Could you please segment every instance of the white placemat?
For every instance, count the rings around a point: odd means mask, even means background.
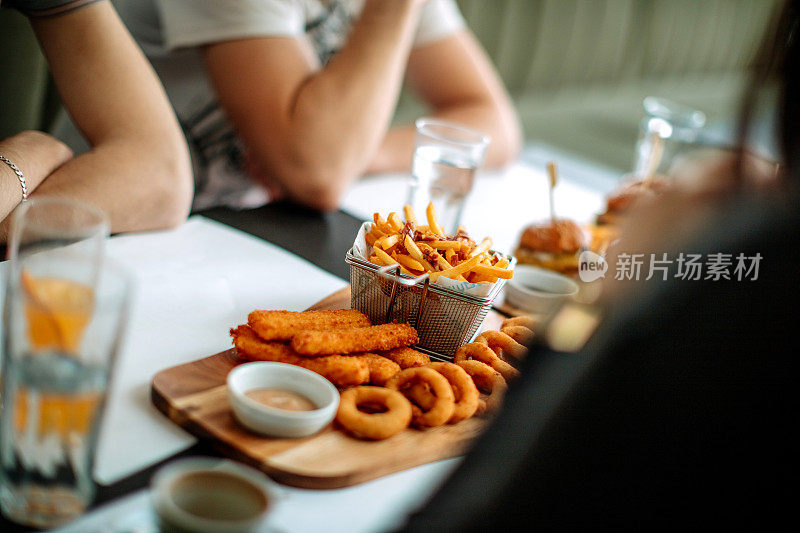
[[[195,216],[175,230],[119,236],[108,240],[108,256],[130,268],[135,280],[136,288],[128,331],[113,377],[106,414],[101,429],[95,479],[104,484],[109,484],[192,445],[196,440],[158,412],[150,401],[150,383],[154,374],[163,369],[217,353],[230,347],[229,328],[245,322],[248,312],[257,308],[301,310],[346,285],[344,281],[267,242],[206,218]]]

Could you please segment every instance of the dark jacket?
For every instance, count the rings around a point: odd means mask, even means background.
[[[669,526],[685,528],[736,526],[765,526],[790,517],[790,489],[796,482],[790,461],[797,446],[791,428],[796,424],[794,375],[789,365],[800,353],[798,314],[800,296],[800,220],[796,193],[777,198],[740,198],[729,203],[695,242],[686,244],[685,251],[762,255],[757,281],[684,281],[676,279],[641,282],[636,299],[613,306],[587,346],[578,354],[563,354],[536,347],[525,362],[521,379],[510,389],[504,409],[454,474],[423,509],[411,516],[405,527],[407,531],[492,531],[524,524],[525,529],[625,526],[651,529]]]

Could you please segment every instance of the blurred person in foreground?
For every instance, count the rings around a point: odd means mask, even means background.
[[[731,259],[728,279],[709,269],[696,279],[680,275],[674,263],[667,277],[658,272],[648,281],[646,266],[640,278],[606,284],[606,301],[593,305],[568,304],[539,330],[519,379],[509,390],[505,407],[445,485],[403,526],[406,531],[474,531],[503,530],[524,524],[526,529],[629,527],[639,529],[765,529],[790,523],[794,516],[794,413],[796,380],[793,361],[800,348],[794,311],[800,298],[797,269],[800,259],[800,105],[796,99],[800,65],[800,1],[787,1],[764,39],[743,104],[742,143],[744,147],[756,102],[777,85],[778,137],[782,156],[780,172],[760,172],[744,149],[732,161],[718,162],[707,186],[669,193],[656,204],[641,206],[609,261],[608,278],[615,278],[615,261],[635,253],[677,259],[681,253]],[[746,272],[737,269],[739,254],[748,260]],[[592,335],[581,348],[581,335]]]
[[[462,123],[492,136],[485,164],[498,167],[514,158],[521,144],[517,116],[500,79],[479,44],[467,28],[453,0],[240,0],[232,3],[213,0],[119,0],[114,2],[124,21],[160,75],[192,149],[196,186],[193,210],[222,205],[239,208],[255,207],[284,197],[319,210],[334,210],[348,186],[362,175],[410,168],[415,132],[413,126],[389,128],[404,77],[431,110],[429,115]],[[75,130],[62,122],[55,134],[80,151],[80,142]]]
[[[74,198],[99,206],[110,219],[112,233],[168,228],[180,224],[188,215],[192,194],[192,178],[188,151],[175,117],[155,74],[123,25],[109,1],[87,0],[2,0],[2,7],[15,7],[28,16],[48,63],[51,73],[64,105],[91,145],[90,149],[76,157],[64,143],[42,132],[23,131],[0,142],[0,199],[0,242],[6,241],[11,211],[26,197],[49,196]]]

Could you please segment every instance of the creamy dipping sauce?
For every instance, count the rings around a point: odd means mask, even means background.
[[[253,389],[245,392],[245,396],[262,404],[275,408],[293,411],[307,411],[316,410],[318,407],[306,397],[302,395],[289,390],[269,388],[263,388],[259,389]]]
[[[265,512],[268,507],[268,500],[262,489],[236,475],[224,472],[202,471],[189,473],[180,477],[170,486],[169,490],[174,503],[186,512],[204,519],[237,521],[251,519]]]

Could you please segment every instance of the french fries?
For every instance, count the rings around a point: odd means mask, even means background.
[[[416,217],[411,206],[407,204],[403,207],[405,217],[407,222],[412,222],[416,227],[417,223]]]
[[[444,231],[438,222],[435,210],[432,201],[428,206],[426,210],[427,219],[429,223],[429,227],[431,231],[433,231],[439,235],[444,236]]]
[[[490,238],[486,238],[470,253],[470,257],[476,256],[488,251],[491,246],[492,242]]]
[[[477,273],[489,277],[493,276],[497,278],[510,279],[513,277],[513,272],[501,267],[478,264],[472,269]]]
[[[500,279],[511,279],[514,271],[509,269],[509,260],[491,252],[492,239],[486,238],[477,245],[460,226],[456,235],[446,235],[438,221],[435,207],[430,203],[425,212],[427,225],[419,226],[411,205],[405,205],[402,211],[403,221],[397,212],[390,213],[385,219],[378,213],[374,214],[372,227],[366,236],[366,243],[373,247],[369,261],[382,266],[399,265],[402,272],[416,277],[428,272],[432,283],[442,277],[474,283],[487,284],[495,283]]]

